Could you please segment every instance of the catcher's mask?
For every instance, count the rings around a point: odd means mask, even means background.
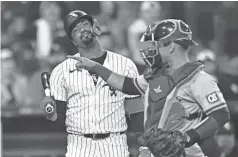
[[[66,16],[66,17],[64,21],[64,24],[65,30],[69,38],[72,39],[71,33],[73,29],[80,21],[84,19],[88,19],[92,25],[91,30],[91,32],[95,35],[99,36],[101,34],[101,30],[97,21],[98,20],[91,18],[93,17],[84,12],[80,10],[76,10],[71,12]]]
[[[172,42],[176,42],[180,43],[182,42],[186,43],[190,45],[197,45],[197,43],[192,40],[192,33],[188,25],[183,22],[184,21],[173,19],[169,19],[154,23],[153,24],[148,26],[140,41],[139,50],[143,58],[147,65],[153,68],[160,67],[162,64],[162,58],[160,54],[159,49],[160,47],[167,46]]]

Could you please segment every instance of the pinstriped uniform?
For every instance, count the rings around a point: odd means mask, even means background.
[[[125,97],[131,97],[113,89],[104,81],[99,76],[95,85],[93,79],[96,79],[89,72],[83,69],[80,71],[75,70],[76,61],[72,59],[68,59],[55,67],[50,78],[51,90],[51,94],[56,100],[67,101],[66,122],[66,129],[69,134],[68,137],[68,143],[66,157],[77,156],[82,156],[86,157],[91,156],[119,156],[124,157],[129,156],[126,138],[126,134],[119,134],[127,129],[127,125],[125,117],[124,102]],[[119,74],[131,77],[138,77],[138,72],[136,66],[131,60],[122,56],[109,51],[107,51],[107,55],[103,64],[106,67]],[[85,134],[101,134],[104,133],[112,133],[107,139],[94,140],[80,135]],[[75,56],[79,56],[78,52]]]

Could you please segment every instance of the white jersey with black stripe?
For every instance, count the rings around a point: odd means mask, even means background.
[[[95,86],[93,78],[88,71],[83,69],[80,71],[75,70],[75,65],[77,61],[72,59],[68,59],[56,66],[52,73],[50,79],[51,90],[51,94],[56,100],[67,101],[66,122],[67,132],[72,133],[78,134],[85,133],[96,133],[119,132],[127,130],[127,125],[125,117],[124,100],[128,96],[119,91],[115,90],[99,77]],[[127,58],[109,51],[107,51],[107,55],[103,64],[104,66],[117,73],[126,76],[135,78],[138,77],[138,73],[137,69],[135,65],[131,60]],[[78,52],[75,56],[80,56]]]

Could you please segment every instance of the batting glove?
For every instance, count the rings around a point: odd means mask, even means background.
[[[43,109],[46,115],[46,118],[52,121],[55,121],[57,119],[56,104],[54,99],[50,97],[46,96],[42,99],[42,100],[40,104],[40,109],[41,107],[42,111]]]
[[[151,153],[149,149],[147,148],[149,147],[140,147],[139,149],[140,153],[138,157],[151,157]]]

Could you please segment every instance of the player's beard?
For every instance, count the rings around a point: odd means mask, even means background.
[[[94,37],[95,35],[89,30],[85,30],[81,32],[80,40],[81,38],[81,40],[85,45],[89,45],[93,43]]]

